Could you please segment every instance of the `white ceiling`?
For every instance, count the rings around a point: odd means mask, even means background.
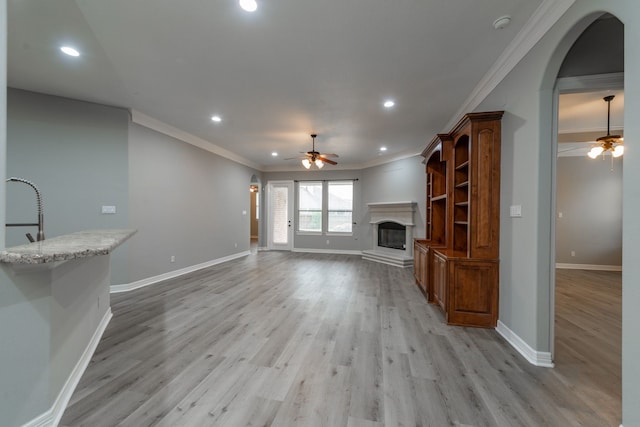
[[[558,128],[560,134],[571,134],[597,132],[601,133],[605,136],[607,128],[607,104],[603,99],[605,96],[614,95],[614,99],[611,102],[611,114],[610,125],[611,131],[616,130],[622,130],[624,126],[624,93],[622,89],[617,90],[608,90],[566,94],[561,94],[559,98],[559,117]]]
[[[12,87],[129,108],[238,155],[242,161],[265,170],[303,169],[299,162],[282,160],[310,149],[310,133],[317,133],[316,147],[319,151],[339,153],[339,168],[358,167],[420,152],[435,133],[443,131],[493,64],[530,20],[543,0],[263,0],[253,15],[240,10],[236,0],[55,0],[8,0],[8,85]],[[82,54],[79,58],[66,57],[58,50],[62,44],[74,45]],[[505,14],[513,17],[510,27],[495,31],[492,22]],[[396,107],[386,111],[381,104],[387,97],[396,100]],[[223,122],[216,124],[209,119],[219,113]],[[378,153],[381,146],[389,147],[385,154]]]

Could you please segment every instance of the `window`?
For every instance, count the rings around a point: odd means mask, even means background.
[[[352,233],[352,227],[353,191],[353,181],[338,181],[336,182],[328,182],[328,224],[327,231],[330,233]]]
[[[323,187],[322,182],[305,182],[299,183],[298,202],[298,231],[307,232],[322,232],[322,217],[323,195]]]
[[[352,233],[353,215],[353,181],[326,181],[298,182],[298,191],[297,231],[304,233],[327,233],[348,234]]]

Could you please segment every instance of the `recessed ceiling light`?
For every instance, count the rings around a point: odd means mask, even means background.
[[[278,155],[278,153],[277,152],[273,152],[270,154],[274,157],[277,157]]]
[[[395,102],[392,100],[386,100],[383,104],[384,107],[387,108],[391,108],[395,106]]]
[[[254,0],[239,0],[239,4],[243,10],[244,10],[248,12],[253,12],[257,10],[257,2]]]
[[[385,146],[381,147],[380,146],[380,151],[383,152],[387,150],[387,147],[383,147]]]
[[[215,122],[221,122],[221,120],[222,120],[220,116],[216,115],[215,115],[211,117],[211,120]]]
[[[70,56],[76,57],[80,56],[80,53],[75,49],[71,47],[67,46],[63,46],[59,48],[62,52]]]

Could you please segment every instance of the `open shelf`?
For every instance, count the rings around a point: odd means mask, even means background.
[[[465,161],[455,167],[455,170],[461,170],[467,168],[468,168],[469,164],[469,160]]]
[[[469,151],[470,139],[467,134],[463,134],[456,139],[453,147],[454,169],[454,210],[452,220],[454,225],[453,236],[453,249],[457,251],[464,252],[468,252],[469,228],[469,212],[468,208],[469,196]]]

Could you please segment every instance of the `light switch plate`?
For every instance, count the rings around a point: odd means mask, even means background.
[[[101,211],[102,214],[115,214],[116,212],[116,206],[107,206],[103,205]]]
[[[522,206],[520,205],[514,205],[510,206],[510,217],[522,217]]]

